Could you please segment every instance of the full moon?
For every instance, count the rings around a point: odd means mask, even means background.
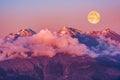
[[[88,18],[88,22],[92,24],[96,24],[100,22],[100,18],[101,18],[99,13],[96,11],[91,11],[90,13],[89,11]]]

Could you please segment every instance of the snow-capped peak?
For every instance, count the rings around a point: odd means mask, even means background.
[[[113,31],[108,28],[109,29],[106,29],[102,31],[101,30],[101,34],[105,36],[106,37],[108,37],[112,39],[120,42],[120,35]]]
[[[108,28],[106,29],[101,31],[101,33],[105,35],[111,32],[114,32]]]
[[[120,43],[120,35],[108,28],[107,29],[99,31],[93,31],[85,33],[87,34],[94,37],[98,37],[100,35],[105,36],[107,38],[111,38],[112,40],[119,41]]]
[[[61,34],[68,34],[73,35],[82,33],[82,31],[74,28],[70,28],[65,26],[61,29],[60,30],[58,33]]]
[[[8,40],[15,40],[19,37],[31,36],[37,33],[31,29],[22,29],[20,30],[19,31],[15,33],[11,33],[6,36],[5,39]]]
[[[21,36],[21,37],[26,36],[31,36],[37,33],[35,32],[31,29],[22,29],[18,31],[17,34]]]

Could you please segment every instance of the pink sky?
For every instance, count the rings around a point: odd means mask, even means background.
[[[0,36],[2,36],[6,35],[11,32],[15,32],[19,30],[19,29],[30,28],[38,32],[40,29],[47,28],[53,31],[58,31],[61,27],[66,26],[70,27],[77,28],[84,31],[98,30],[102,30],[108,28],[109,28],[120,34],[120,9],[119,11],[120,5],[120,0],[105,0],[107,1],[101,0],[96,0],[93,2],[92,2],[88,0],[69,0],[63,1],[65,0],[57,1],[53,0],[49,1],[49,0],[44,1],[28,0],[24,1],[24,0],[19,1],[11,0],[12,1],[7,0],[5,1],[0,1]],[[101,16],[101,20],[100,23],[94,25],[89,23],[87,20],[87,16],[90,11],[93,11],[91,10],[95,10],[99,12]]]

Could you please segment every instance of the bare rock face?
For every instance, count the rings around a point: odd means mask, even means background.
[[[86,34],[90,35],[94,37],[98,37],[100,35],[98,34],[105,36],[107,38],[111,38],[113,40],[120,42],[120,35],[108,28],[107,29],[99,31],[95,31],[87,32]]]
[[[92,36],[85,33],[78,29],[66,27],[64,27],[57,32],[62,35],[67,35],[65,34],[72,36],[73,38],[77,38],[79,42],[84,44],[89,47],[94,47],[98,45],[98,43],[96,39]]]
[[[13,40],[13,41],[17,39],[18,37],[22,37],[31,36],[37,33],[31,29],[22,29],[20,30],[19,31],[15,33],[11,33],[6,36],[5,39],[5,40],[9,40],[7,41],[12,40]]]
[[[2,61],[0,63],[0,80],[120,80],[120,60],[120,56],[116,58],[117,57],[105,57],[93,58],[86,56],[77,57],[73,57],[69,55],[65,54],[57,54],[57,55],[51,58],[47,57],[36,57],[24,59],[17,59]]]
[[[80,34],[84,33],[80,30],[74,28],[66,27],[65,26],[59,30],[58,33],[61,34],[67,34],[72,35]]]
[[[27,36],[31,36],[37,33],[31,29],[22,29],[18,31],[17,34],[21,36],[22,37]]]

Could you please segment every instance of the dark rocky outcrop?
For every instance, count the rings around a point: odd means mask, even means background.
[[[47,57],[35,57],[24,59],[17,58],[15,59],[3,61],[0,62],[0,80],[120,80],[120,64],[118,56],[117,58],[115,57],[109,57],[111,56],[105,57],[93,58],[86,56],[85,56],[77,57],[79,56],[73,57],[67,54],[59,54],[58,52],[58,54],[51,58]]]

